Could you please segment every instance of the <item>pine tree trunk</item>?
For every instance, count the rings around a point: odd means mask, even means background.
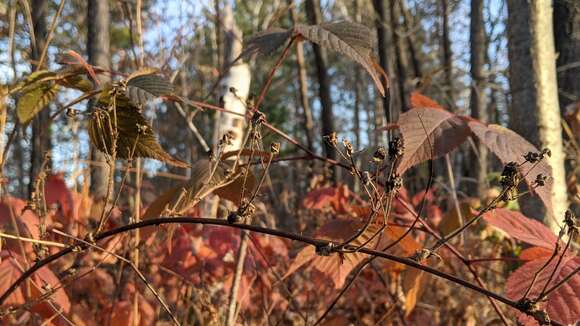
[[[471,116],[485,123],[489,121],[485,97],[485,86],[486,82],[484,74],[486,37],[483,19],[483,0],[471,0],[470,46],[471,50],[470,62],[471,66],[470,72],[472,81],[470,98]],[[486,189],[486,179],[488,167],[488,150],[484,145],[475,140],[476,144],[477,154],[472,155],[470,160],[473,170],[469,173],[477,182],[476,186],[472,187],[480,198]]]
[[[110,32],[109,28],[110,24],[110,10],[108,1],[93,0],[89,0],[87,6],[87,48],[88,62],[92,65],[98,66],[106,70],[110,69]],[[103,200],[107,195],[107,191],[110,168],[106,160],[106,155],[95,148],[91,148],[91,178],[90,191],[92,196],[97,200]],[[110,77],[106,74],[99,74],[99,82],[102,84],[110,81]],[[92,106],[93,102],[89,105]]]
[[[28,191],[30,196],[34,190],[34,186],[35,180],[39,173],[46,154],[51,148],[51,137],[49,120],[50,114],[48,108],[45,108],[32,120],[32,141],[29,174],[29,180]],[[46,43],[47,31],[47,25],[46,21],[48,10],[48,0],[33,0],[31,5],[32,11],[32,21],[34,32],[34,40],[31,40],[31,48],[32,70],[42,69],[42,67],[36,67]],[[50,161],[47,168],[51,168]]]

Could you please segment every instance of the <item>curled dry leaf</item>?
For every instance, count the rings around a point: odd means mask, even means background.
[[[547,302],[541,303],[541,307],[545,308],[551,319],[561,323],[571,325],[577,323],[580,319],[580,298],[577,293],[580,293],[580,275],[576,274],[559,288],[552,292],[547,297]],[[523,265],[510,275],[506,283],[506,296],[513,300],[520,300],[530,285],[532,280],[532,276],[547,262],[548,256],[530,261]],[[564,257],[560,265],[556,271],[548,287],[557,283],[580,266],[580,257]],[[556,266],[557,259],[553,259],[548,265],[539,275],[527,298],[535,299],[548,280],[553,271]],[[538,322],[531,317],[519,312],[514,311],[518,317],[519,321],[525,325],[538,325]]]
[[[363,25],[351,22],[343,21],[335,22],[307,26],[301,25],[294,26],[294,31],[306,39],[321,46],[345,55],[360,64],[369,74],[372,78],[379,92],[384,96],[385,90],[379,76],[384,74],[374,62],[372,58],[374,43],[373,33],[369,28]]]
[[[440,157],[450,152],[459,146],[467,139],[471,132],[465,120],[460,117],[442,109],[434,108],[415,108],[400,115],[398,123],[403,138],[405,149],[404,153],[397,166],[397,173],[402,174],[408,169],[422,162]]]
[[[114,117],[116,117],[116,122],[118,134],[116,141],[116,152],[117,158],[130,159],[134,148],[133,158],[140,157],[151,158],[179,167],[188,167],[188,164],[173,157],[164,150],[158,142],[150,124],[136,107],[132,106],[123,106],[117,105],[117,109],[99,109],[93,112],[90,122],[89,129],[89,134],[91,143],[104,153],[111,155],[113,148]]]
[[[317,44],[322,47],[335,51],[348,57],[361,65],[370,75],[380,93],[384,96],[385,90],[379,76],[383,75],[386,79],[386,74],[381,68],[373,59],[374,35],[372,31],[367,27],[363,25],[346,21],[339,21],[315,25],[299,25],[295,26],[291,29],[272,28],[261,32],[251,37],[245,44],[245,49],[240,56],[240,58],[256,55],[269,55],[281,47],[292,37],[298,36]]]

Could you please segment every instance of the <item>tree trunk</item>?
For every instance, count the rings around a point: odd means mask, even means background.
[[[388,35],[387,26],[388,26],[387,15],[384,0],[373,0],[373,5],[376,15],[375,22],[377,33],[380,66],[387,74],[391,79],[392,77],[392,68],[389,64],[389,59],[390,57],[388,53],[391,46]],[[387,85],[387,81],[384,81],[383,85],[389,96],[382,99],[382,104],[385,117],[387,124],[393,122],[394,118],[391,109],[391,97],[396,95],[392,91],[391,85]],[[390,83],[394,82],[392,78]]]
[[[557,77],[556,70],[556,58],[553,27],[553,9],[551,0],[539,0],[531,2],[532,46],[532,58],[535,77],[537,97],[536,108],[539,119],[539,135],[542,146],[551,150],[551,156],[547,158],[547,162],[552,166],[553,184],[551,196],[553,211],[549,212],[552,218],[547,217],[544,221],[553,231],[558,232],[558,223],[562,221],[565,212],[568,206],[564,164],[565,157],[562,138],[561,118],[559,106]]]
[[[442,35],[441,39],[442,43],[441,45],[443,54],[443,67],[445,71],[444,76],[445,76],[446,96],[446,102],[451,109],[455,108],[456,103],[454,86],[453,79],[452,51],[449,33],[449,14],[450,12],[449,7],[448,0],[441,0],[442,20]]]
[[[548,147],[552,152],[552,157],[548,159],[548,163],[552,166],[554,179],[551,199],[553,208],[552,212],[546,212],[544,207],[536,196],[524,196],[520,201],[520,205],[524,214],[541,220],[555,230],[556,226],[555,220],[561,220],[566,207],[566,193],[561,132],[560,115],[556,84],[555,56],[552,23],[552,9],[550,0],[542,0],[534,1],[532,7],[527,0],[508,0],[508,43],[510,67],[510,87],[512,94],[512,99],[510,115],[510,127],[525,138],[538,147]]]
[[[308,147],[310,150],[314,150],[314,127],[312,113],[308,97],[308,90],[307,73],[305,65],[303,46],[302,42],[296,42],[296,57],[298,73],[299,87],[299,94],[301,105],[303,109],[303,119],[304,121],[303,125]],[[293,25],[297,25],[298,21],[296,11],[293,5],[293,0],[288,0],[290,20]]]
[[[405,51],[404,42],[400,35],[400,26],[399,22],[401,15],[401,10],[397,4],[397,0],[390,0],[390,18],[392,37],[392,42],[394,45],[396,60],[396,75],[398,76],[399,86],[399,95],[401,99],[400,108],[400,112],[406,112],[410,107],[409,96],[410,87],[408,79],[410,70],[408,57]]]
[[[88,62],[92,65],[99,66],[106,70],[110,70],[110,10],[108,1],[93,0],[89,0],[87,6],[87,46]],[[91,148],[91,178],[90,191],[92,196],[97,200],[103,200],[107,195],[108,180],[110,171],[109,163],[107,163],[105,154],[95,148]],[[110,81],[110,77],[105,74],[99,74],[99,81],[101,84]],[[94,103],[91,101],[90,106]]]
[[[319,86],[319,93],[321,108],[321,114],[322,134],[323,136],[331,134],[334,130],[333,111],[330,90],[330,82],[327,69],[328,63],[326,51],[325,49],[315,44],[313,45],[317,75]],[[318,24],[322,22],[321,14],[318,0],[306,0],[305,3],[308,19],[310,24]],[[324,145],[326,156],[332,159],[336,158],[335,150],[325,142]]]
[[[483,19],[483,0],[471,0],[470,46],[471,50],[470,63],[471,67],[470,70],[472,82],[471,87],[470,104],[472,117],[486,123],[489,121],[485,97],[485,86],[486,82],[484,74],[486,37]],[[476,191],[477,195],[481,197],[487,187],[486,182],[488,159],[487,161],[488,152],[486,147],[476,140],[476,145],[477,153],[473,155],[470,160],[473,168],[470,174],[478,182],[472,189]]]
[[[559,98],[561,109],[564,110],[570,105],[575,102],[580,101],[580,67],[580,2],[577,0],[560,0],[554,2],[554,29],[555,34],[556,50],[558,54],[557,62],[558,70],[558,84],[560,97]]]
[[[238,60],[235,64],[230,67],[220,86],[220,103],[226,109],[244,115],[246,114],[246,103],[249,93],[251,78],[250,70],[248,64],[242,60]],[[229,151],[241,149],[242,145],[245,126],[245,119],[240,116],[223,112],[216,112],[213,142],[214,146],[225,133],[231,133],[234,137],[231,145],[228,145],[222,150]],[[224,54],[223,63],[226,67],[239,56],[242,50],[242,31],[236,26],[231,6],[226,5],[222,12],[222,26],[225,35],[224,40]]]
[[[29,180],[28,191],[30,196],[34,190],[35,179],[40,171],[46,153],[51,149],[50,130],[49,120],[50,114],[49,110],[45,108],[32,120],[32,141],[29,174]],[[36,66],[46,43],[47,31],[46,19],[48,11],[48,0],[33,0],[31,5],[32,11],[32,20],[34,37],[31,41],[31,47],[32,71],[43,68]],[[50,161],[48,167],[50,169]]]

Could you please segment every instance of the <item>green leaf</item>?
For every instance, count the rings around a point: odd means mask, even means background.
[[[116,113],[112,106],[108,109],[98,109],[93,112],[89,127],[89,135],[92,144],[106,154],[111,155],[113,151],[113,135],[115,116],[116,120],[118,136],[116,142],[116,157],[125,159],[140,157],[155,159],[179,167],[190,167],[187,163],[174,158],[169,153],[165,152],[158,142],[150,124],[147,121],[138,108],[131,106],[121,107],[117,107]],[[134,149],[133,157],[131,155]]]
[[[41,111],[45,108],[48,104],[56,95],[60,87],[56,84],[52,82],[42,82],[34,84],[34,87],[26,87],[26,91],[19,99],[17,105],[17,115],[20,123],[24,125],[28,123]]]
[[[146,68],[133,74],[128,78],[126,86],[126,91],[125,95],[130,99],[133,104],[138,106],[143,105],[157,97],[171,95],[175,92],[172,84],[162,76],[160,75],[154,70],[150,68]]]

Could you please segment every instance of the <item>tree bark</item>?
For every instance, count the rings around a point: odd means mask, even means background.
[[[386,27],[388,23],[385,5],[385,0],[373,0],[373,5],[376,15],[375,22],[377,33],[379,57],[380,67],[391,77],[392,68],[389,64],[389,49],[391,45],[388,39],[388,32]],[[389,96],[382,99],[382,104],[385,117],[387,124],[392,123],[394,118],[391,106],[391,97],[395,95],[392,92],[391,85],[387,85],[386,79],[383,83],[383,87],[387,90]]]
[[[557,226],[556,221],[561,219],[566,208],[566,193],[559,105],[557,96],[555,58],[551,1],[547,0],[533,1],[531,6],[527,0],[508,0],[508,44],[510,67],[510,87],[512,94],[512,101],[510,111],[510,127],[529,141],[539,147],[548,147],[552,152],[552,157],[547,160],[553,170],[552,211],[547,213],[544,207],[536,196],[525,196],[519,201],[523,214],[541,220],[554,230]]]
[[[50,123],[49,119],[50,115],[48,108],[45,108],[32,120],[32,141],[29,174],[29,180],[28,191],[30,196],[34,190],[34,182],[39,173],[46,154],[51,149],[50,130]],[[48,0],[33,0],[31,5],[32,11],[32,20],[34,37],[31,41],[31,47],[32,71],[43,68],[37,66],[38,61],[45,46],[47,34],[47,25],[46,21],[48,10]],[[48,167],[50,169],[50,160]]]
[[[110,60],[111,56],[110,51],[110,10],[108,1],[93,0],[89,0],[87,6],[87,48],[88,62],[92,65],[98,66],[108,71],[111,67]],[[107,163],[105,154],[93,147],[91,150],[91,178],[90,191],[93,197],[97,200],[103,200],[107,195],[108,181],[110,170],[109,164]],[[110,77],[105,74],[99,74],[99,82],[102,84],[110,81]],[[89,105],[92,110],[92,100]]]
[[[453,70],[452,59],[453,55],[451,47],[449,32],[449,7],[448,0],[441,0],[442,20],[442,35],[441,39],[442,43],[443,61],[443,67],[445,71],[444,76],[445,76],[446,96],[446,102],[450,108],[455,108],[456,103],[454,86],[453,79]]]
[[[483,0],[471,0],[470,46],[471,50],[470,63],[471,66],[470,71],[472,81],[470,98],[471,116],[485,123],[489,121],[485,97],[485,87],[486,82],[484,74],[486,37],[485,28],[483,20]],[[487,188],[486,181],[488,166],[488,150],[484,145],[475,140],[477,153],[472,156],[471,160],[473,168],[470,173],[477,182],[476,186],[472,187],[480,198]]]
[[[580,100],[580,62],[580,2],[576,0],[559,0],[554,2],[554,29],[556,48],[558,55],[557,61],[558,75],[559,99],[562,110],[566,110],[568,106]]]
[[[537,97],[536,108],[539,119],[539,136],[543,147],[551,149],[551,156],[547,157],[547,162],[552,166],[553,185],[551,194],[552,206],[551,218],[545,218],[544,223],[557,233],[559,229],[558,223],[561,222],[568,207],[566,180],[564,165],[565,156],[563,148],[561,118],[559,106],[557,77],[556,70],[556,58],[553,25],[553,9],[551,0],[530,1],[531,9],[532,39],[532,54],[533,68],[535,75]]]
[[[330,80],[327,69],[328,65],[327,54],[325,49],[313,43],[314,56],[319,86],[319,94],[321,109],[322,137],[331,134],[334,130],[334,120],[332,102],[330,92]],[[310,24],[320,24],[322,21],[318,0],[306,0],[305,3],[307,16]],[[336,155],[335,150],[325,142],[324,143],[325,154],[328,158],[335,159]],[[336,172],[334,176],[336,179]]]
[[[298,74],[299,88],[299,94],[301,105],[303,109],[303,117],[304,123],[303,125],[308,148],[313,151],[314,147],[314,126],[312,114],[308,97],[308,88],[307,73],[305,65],[303,46],[303,42],[296,42],[296,57]],[[293,5],[293,0],[288,0],[290,20],[293,25],[297,25],[298,21],[296,11]]]
[[[392,37],[392,42],[394,45],[396,60],[396,73],[398,77],[399,85],[399,95],[401,99],[400,108],[400,112],[406,112],[410,107],[409,96],[410,87],[408,79],[410,69],[409,64],[409,60],[405,51],[404,41],[400,36],[400,25],[399,21],[401,16],[401,10],[397,4],[397,0],[390,0],[390,18]]]

